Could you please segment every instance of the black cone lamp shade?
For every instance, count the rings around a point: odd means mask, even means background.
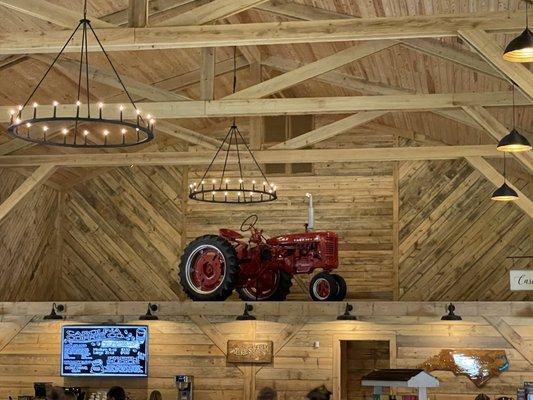
[[[356,316],[351,314],[351,311],[353,311],[353,306],[347,303],[345,309],[344,313],[338,316],[337,319],[337,320],[342,321],[356,321],[357,319],[357,317]]]
[[[528,151],[532,149],[532,147],[526,137],[519,133],[516,129],[512,129],[510,132],[499,141],[497,148],[499,151],[512,152],[521,152]]]
[[[515,190],[508,186],[506,182],[504,182],[499,188],[495,190],[491,198],[491,200],[504,202],[513,201],[519,198]]]
[[[236,317],[236,320],[239,321],[249,321],[256,320],[256,317],[248,313],[252,311],[253,311],[253,306],[249,304],[245,303],[243,314]]]
[[[441,317],[441,320],[446,321],[458,321],[462,320],[462,317],[458,315],[455,314],[455,306],[451,303],[447,306],[448,314],[445,315]]]
[[[526,28],[522,33],[511,41],[507,46],[503,55],[503,57],[506,61],[518,63],[522,63],[533,62],[533,34],[529,28]]]

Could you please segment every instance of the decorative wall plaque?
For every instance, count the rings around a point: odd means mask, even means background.
[[[427,371],[442,370],[452,371],[456,375],[466,375],[477,387],[481,387],[492,377],[499,376],[501,372],[506,371],[509,367],[509,363],[504,350],[497,350],[447,349],[443,349],[438,355],[431,357],[419,366]]]
[[[510,276],[510,291],[533,291],[533,270],[509,270]]]
[[[254,341],[232,340],[227,341],[227,361],[233,363],[271,363],[273,358],[273,341]]]

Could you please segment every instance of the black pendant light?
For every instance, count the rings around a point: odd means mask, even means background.
[[[337,315],[337,320],[346,321],[353,321],[357,320],[357,317],[356,316],[351,314],[351,311],[353,311],[353,307],[351,304],[347,303],[346,304],[344,313],[338,316]]]
[[[239,321],[249,321],[256,320],[256,317],[250,314],[251,311],[253,311],[253,305],[246,303],[245,304],[243,314],[236,317],[236,320]]]
[[[497,150],[505,152],[522,152],[526,151],[531,150],[532,147],[526,137],[525,137],[516,130],[516,122],[515,99],[515,85],[513,81],[512,94],[512,115],[513,127],[511,131],[498,142]]]
[[[229,130],[199,182],[194,182],[189,185],[189,199],[213,203],[244,203],[248,204],[269,202],[277,199],[277,188],[274,184],[269,182],[251,150],[239,130],[234,117]],[[253,162],[256,169],[255,173],[260,180],[250,179],[246,180],[243,174],[243,170],[241,161],[244,155],[240,153],[247,153]],[[238,171],[239,177],[233,179],[227,178],[227,173],[231,159],[230,154],[231,150],[236,158],[237,164],[234,169]],[[221,156],[220,162],[223,166],[221,173],[216,173],[217,177],[209,176],[212,168],[219,155]],[[233,94],[236,90],[236,48],[234,48],[233,61]],[[241,152],[239,148],[239,141],[245,148],[247,152]]]
[[[528,26],[528,4],[530,0],[525,0],[526,6],[526,27],[524,31],[518,36],[511,41],[507,46],[504,52],[503,57],[506,61],[518,63],[522,63],[533,62],[533,34]]]
[[[145,119],[141,114],[94,30],[87,16],[87,1],[85,0],[82,19],[72,33],[25,102],[10,112],[10,124],[6,131],[13,137],[27,141],[47,145],[82,148],[101,148],[126,147],[146,143],[153,139],[154,118],[148,114]],[[81,34],[81,50],[79,60],[80,67],[77,81],[75,109],[62,109],[57,101],[53,101],[51,107],[42,111],[37,103],[33,102],[32,107],[27,107],[35,94],[75,35],[79,30]],[[91,103],[88,41],[89,31],[93,35],[96,42],[107,60],[131,105],[126,108],[122,105],[108,113],[102,102],[91,110]]]
[[[493,193],[491,199],[495,201],[505,202],[517,200],[518,196],[515,190],[510,187],[507,183],[506,170],[506,156],[504,152],[503,169],[503,173],[504,181],[502,185],[497,189]]]
[[[462,317],[458,315],[455,314],[455,310],[456,308],[451,302],[447,307],[448,313],[440,318],[442,319],[440,320],[447,321],[457,321],[462,320]]]

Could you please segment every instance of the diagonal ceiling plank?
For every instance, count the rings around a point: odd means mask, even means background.
[[[482,60],[474,53],[462,50],[453,46],[447,45],[437,40],[428,38],[423,38],[419,39],[405,39],[400,41],[400,43],[428,55],[439,57],[498,78],[503,77],[496,70]],[[331,11],[307,5],[281,1],[270,1],[270,2],[257,6],[258,9],[291,18],[301,20],[310,20],[308,21],[331,19],[330,20],[355,18],[354,16]]]
[[[80,10],[74,10],[55,5],[47,1],[41,0],[0,0],[0,5],[1,5],[16,11],[57,25],[65,28],[72,29],[77,26],[80,20]],[[114,26],[109,23],[96,18],[90,17],[93,27],[98,28],[109,28]]]
[[[386,114],[386,111],[368,111],[355,114],[313,130],[273,146],[268,149],[297,149],[309,146],[343,133],[354,127],[364,124]]]
[[[462,38],[478,52],[480,56],[486,60],[491,65],[499,71],[512,82],[516,84],[526,96],[533,100],[533,73],[525,66],[519,63],[514,63],[506,61],[501,57],[504,51],[487,32],[479,29],[466,30],[460,29],[458,32]]]
[[[468,156],[464,158],[476,169],[497,187],[501,186],[504,181],[504,177],[488,162],[480,156]],[[507,184],[518,194],[518,198],[513,202],[519,207],[531,218],[533,218],[533,202],[522,192],[518,188],[508,181]]]
[[[247,88],[225,97],[227,99],[235,99],[258,98],[264,97],[288,88],[306,80],[340,67],[356,60],[361,59],[390,47],[397,43],[393,41],[387,41],[385,42],[369,42],[350,47],[334,54],[311,63],[302,66],[294,70]]]
[[[38,187],[52,175],[58,167],[52,164],[44,164],[39,167],[0,205],[0,221],[2,221],[17,204]]]
[[[486,109],[480,106],[464,106],[463,109],[466,113],[489,133],[494,139],[498,141],[508,134],[509,130],[486,110]],[[511,153],[519,162],[525,166],[530,173],[533,173],[533,159],[530,152],[523,153]]]
[[[501,317],[493,317],[485,316],[484,318],[488,321],[491,326],[502,335],[509,344],[516,350],[528,361],[530,365],[533,365],[533,353],[532,349],[524,338],[511,326]]]
[[[213,0],[213,1],[177,15],[159,23],[158,26],[202,25],[210,23],[222,18],[230,16],[246,10],[267,0]]]

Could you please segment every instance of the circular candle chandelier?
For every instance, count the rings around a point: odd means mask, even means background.
[[[91,148],[127,147],[148,142],[153,139],[154,118],[148,114],[144,119],[131,96],[107,53],[87,18],[87,0],[84,1],[83,17],[25,102],[16,109],[10,111],[10,124],[6,131],[13,137],[40,144],[57,146]],[[32,98],[48,75],[70,42],[79,30],[81,33],[81,47],[77,88],[77,99],[74,109],[69,112],[68,107],[60,108],[58,102],[54,101],[51,106],[39,108],[37,103],[32,103],[32,107],[28,106]],[[114,112],[115,118],[106,115],[104,104],[100,102],[97,109],[90,104],[89,65],[88,36],[90,30],[99,47],[105,56],[133,109],[132,117],[125,116],[125,108],[121,104]],[[82,104],[82,94],[86,100],[86,104]],[[82,85],[85,85],[85,93],[83,93]]]
[[[200,180],[189,185],[189,198],[194,200],[213,203],[262,203],[277,200],[277,187],[267,179],[262,169],[238,128],[234,116],[232,124],[224,139],[216,151],[209,165]],[[243,144],[255,167],[259,180],[252,179],[246,180],[243,174],[242,161],[243,156],[239,148],[239,141]],[[238,179],[231,179],[227,176],[231,152],[237,161]],[[236,90],[236,48],[234,48],[233,61],[233,94]],[[218,173],[211,170],[219,156],[223,157],[223,169]],[[211,173],[217,177],[210,177]]]

